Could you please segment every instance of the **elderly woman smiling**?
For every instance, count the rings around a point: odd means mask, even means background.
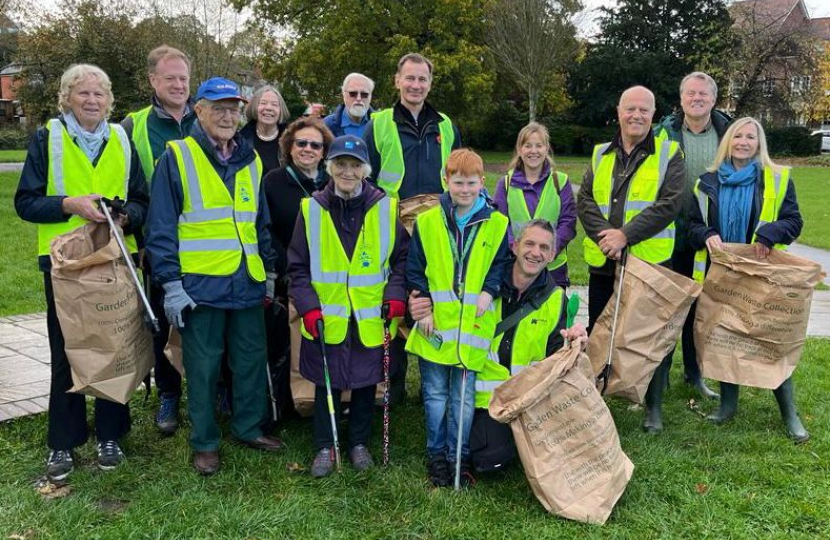
[[[122,218],[128,245],[135,247],[131,232],[143,225],[148,203],[147,188],[139,160],[121,125],[106,122],[114,102],[109,76],[95,65],[72,65],[61,77],[58,103],[61,114],[35,133],[30,144],[15,197],[15,207],[21,219],[38,224],[38,263],[43,274],[47,311],[47,325],[51,357],[51,381],[49,406],[47,475],[54,480],[64,480],[73,468],[73,449],[85,443],[88,438],[85,396],[67,392],[72,385],[71,373],[64,346],[64,339],[56,313],[50,270],[49,250],[52,239],[91,222],[104,222],[105,218],[96,205],[101,197],[125,199],[126,216]],[[98,443],[98,466],[103,470],[115,468],[124,457],[117,441],[130,430],[129,406],[95,398],[95,432]]]
[[[408,235],[397,218],[397,202],[364,179],[371,173],[365,141],[349,135],[334,139],[329,150],[327,168],[333,180],[326,187],[303,200],[288,253],[289,294],[303,320],[303,338],[300,353],[300,371],[304,377],[315,384],[314,442],[317,452],[311,468],[312,477],[322,477],[331,473],[334,465],[334,437],[327,404],[323,359],[320,348],[318,326],[322,322],[335,411],[339,416],[342,390],[351,390],[349,433],[349,458],[357,471],[372,467],[373,461],[368,449],[376,384],[382,380],[383,313],[392,323],[391,335],[395,335],[398,318],[404,316],[405,284],[404,270],[408,249]]]

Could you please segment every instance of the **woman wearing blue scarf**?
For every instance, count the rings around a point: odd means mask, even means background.
[[[735,121],[725,133],[710,171],[699,179],[698,189],[708,197],[708,216],[703,216],[695,198],[689,197],[689,212],[690,220],[689,241],[695,250],[706,248],[710,252],[723,249],[725,242],[753,244],[758,260],[766,258],[774,246],[790,244],[799,236],[803,225],[789,168],[776,165],[769,157],[763,128],[757,120],[746,117]],[[790,437],[799,444],[810,438],[796,412],[792,380],[788,378],[774,393]],[[739,385],[721,382],[721,400],[719,410],[707,417],[711,422],[722,423],[728,421],[737,413]],[[765,178],[770,180],[778,178],[776,198],[766,204],[781,204],[778,210],[764,207]]]

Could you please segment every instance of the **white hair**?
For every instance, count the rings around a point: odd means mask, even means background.
[[[368,77],[360,73],[352,72],[345,77],[341,86],[341,88],[344,92],[348,83],[353,79],[361,79],[365,81],[369,86],[369,93],[373,92],[375,85],[374,81]]]
[[[331,159],[327,159],[325,163],[326,171],[330,177],[334,177],[333,170],[333,164],[336,160],[347,158],[356,160],[358,159],[352,157],[343,155],[345,156],[338,156]],[[371,165],[366,163],[362,163],[363,169],[363,178],[368,178],[371,174],[372,170]]]
[[[112,111],[114,101],[114,97],[111,89],[112,85],[109,77],[102,69],[97,66],[89,64],[72,64],[61,76],[58,98],[59,109],[64,113],[70,112],[69,98],[71,93],[78,84],[89,77],[93,77],[97,79],[107,97],[107,105],[104,118],[108,119]]]

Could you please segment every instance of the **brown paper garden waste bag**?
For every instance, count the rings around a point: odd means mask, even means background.
[[[510,424],[525,473],[535,495],[547,511],[569,519],[602,525],[608,518],[632,476],[634,465],[622,450],[615,424],[608,408],[595,386],[594,375],[589,358],[581,352],[581,339],[539,363],[532,365],[495,388],[488,412],[497,421]]]
[[[701,291],[701,285],[690,279],[658,265],[650,264],[629,254],[627,261],[613,350],[611,372],[609,376],[605,395],[622,397],[636,403],[643,403],[646,392],[654,372],[668,353],[674,349],[691,306]],[[587,352],[597,376],[601,373],[607,362],[619,278],[620,266],[617,265],[617,276],[614,294],[593,327],[588,344]]]
[[[440,195],[434,194],[423,194],[407,198],[401,201],[399,207],[399,214],[401,222],[404,226],[409,234],[411,235],[418,215],[439,204]]]
[[[779,250],[773,250],[765,260],[756,259],[753,246],[744,244],[726,244],[727,250],[712,253],[711,263],[697,308],[694,330],[698,361],[705,377],[731,383],[774,390],[792,375],[800,358],[806,335],[814,287],[821,281],[823,274],[819,264]]]
[[[106,224],[90,223],[82,227],[56,238],[51,245],[52,279],[57,314],[65,341],[65,349],[70,365],[74,384],[70,391],[94,396],[126,404],[153,365],[152,342],[151,333],[144,323],[142,304],[128,269],[123,260],[116,241]]]

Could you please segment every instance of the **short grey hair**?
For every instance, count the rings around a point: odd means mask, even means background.
[[[94,77],[97,79],[105,93],[108,101],[104,117],[104,121],[108,119],[112,111],[114,102],[114,98],[111,81],[107,74],[97,66],[89,64],[73,64],[61,75],[60,86],[58,94],[58,106],[62,113],[67,113],[71,111],[69,102],[69,98],[72,92],[77,85],[88,77]]]
[[[683,88],[686,83],[691,79],[696,79],[701,80],[705,82],[709,85],[712,92],[715,100],[717,99],[718,92],[718,88],[716,83],[714,79],[709,75],[703,72],[697,71],[689,74],[684,77],[681,82],[679,88],[679,92],[681,96],[683,93]]]
[[[338,156],[334,158],[325,160],[325,165],[326,171],[330,177],[334,178],[333,169],[333,163],[338,160],[351,157],[343,155],[344,156]],[[372,170],[371,165],[363,162],[363,179],[368,178],[371,174]],[[356,158],[350,158],[356,160]]]
[[[367,76],[357,72],[352,72],[347,75],[344,79],[341,86],[341,90],[345,92],[345,88],[350,81],[354,79],[361,79],[368,83],[370,93],[373,92],[375,86],[375,82]]]
[[[532,228],[540,228],[550,233],[554,240],[553,248],[556,249],[557,237],[555,229],[553,225],[549,220],[540,218],[535,218],[528,221],[522,225],[517,235],[514,239],[514,243],[520,242],[528,230]]]
[[[286,123],[290,117],[290,112],[284,99],[279,90],[273,85],[267,84],[257,89],[253,94],[249,102],[244,109],[244,114],[248,122],[258,120],[257,113],[258,107],[264,93],[269,91],[274,93],[277,97],[278,104],[280,108],[280,113],[276,123],[281,124]]]

